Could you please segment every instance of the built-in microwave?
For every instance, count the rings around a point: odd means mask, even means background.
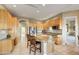
[[[52,26],[52,29],[59,29],[59,26]]]

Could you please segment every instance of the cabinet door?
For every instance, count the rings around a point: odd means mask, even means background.
[[[7,25],[6,24],[6,18],[4,13],[6,12],[4,10],[0,10],[0,29],[5,29]]]
[[[7,22],[11,19],[11,15],[9,14],[10,13],[5,10],[0,10],[0,29],[8,29],[8,24],[11,25]]]
[[[17,27],[18,27],[19,23],[19,22],[16,17],[13,17],[9,19],[8,22],[8,28],[11,29]]]

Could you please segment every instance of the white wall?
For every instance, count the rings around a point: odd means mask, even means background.
[[[64,19],[64,15],[62,18],[62,40],[63,38],[62,42],[63,40],[63,44],[64,46],[67,42],[66,41],[66,25],[65,27],[66,23],[66,20]]]

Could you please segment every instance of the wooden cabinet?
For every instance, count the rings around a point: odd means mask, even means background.
[[[46,29],[52,26],[59,26],[60,29],[62,21],[61,16],[59,16],[55,18],[52,18],[48,20],[43,24],[43,28]]]
[[[7,28],[7,24],[6,26],[7,23],[7,19],[6,21],[7,17],[5,11],[6,10],[0,10],[0,29],[6,29]]]
[[[0,10],[0,29],[7,29],[7,20],[9,20],[8,13],[6,10]]]
[[[61,38],[60,37],[56,37],[55,36],[54,41],[56,45],[60,45],[61,43]]]
[[[19,22],[16,17],[12,17],[9,21],[8,19],[8,24],[7,24],[9,29],[11,29],[17,27],[18,27],[19,23]]]
[[[11,52],[14,47],[13,40],[15,40],[11,38],[9,39],[0,40],[0,54],[4,54],[11,53]]]
[[[18,26],[19,21],[18,21],[16,17],[12,17],[12,15],[6,10],[0,10],[0,29],[10,29],[16,26]]]
[[[60,17],[56,17],[58,18],[52,19],[51,18],[49,22],[50,26],[55,26],[60,25],[60,21],[61,23],[60,19],[61,21]]]

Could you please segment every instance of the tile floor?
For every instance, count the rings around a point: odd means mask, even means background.
[[[52,53],[48,53],[50,56],[50,54],[55,55],[79,55],[79,47],[77,47],[73,45],[64,45],[66,46],[62,45],[54,45],[54,49]],[[12,50],[12,54],[11,52],[10,55],[29,55],[29,49],[28,49],[26,44],[24,45],[23,45],[19,43],[16,47],[15,45],[13,52]],[[42,55],[44,53],[40,54],[39,54],[37,51],[37,55]],[[30,54],[33,55],[33,54],[34,53]]]

